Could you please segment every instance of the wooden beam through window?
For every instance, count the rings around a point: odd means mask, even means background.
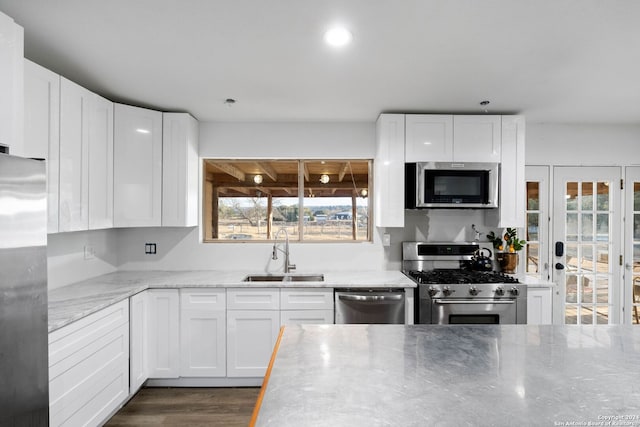
[[[276,182],[278,178],[278,174],[274,168],[269,164],[264,162],[259,162],[255,163],[256,167],[265,175],[269,177],[272,181]]]
[[[244,172],[232,165],[228,163],[221,163],[209,162],[208,164],[231,176],[232,176],[240,181],[246,181],[246,176]]]
[[[338,175],[338,182],[342,182],[346,173],[349,168],[349,162],[347,162],[342,164],[341,163]]]

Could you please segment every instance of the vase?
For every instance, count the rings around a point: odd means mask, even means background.
[[[517,269],[518,261],[518,253],[498,253],[496,256],[497,261],[498,261],[501,268],[502,272],[509,274],[515,274]]]

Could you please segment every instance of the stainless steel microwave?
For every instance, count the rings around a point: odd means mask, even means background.
[[[434,208],[498,208],[498,188],[500,168],[498,163],[427,162],[405,163],[405,209]]]

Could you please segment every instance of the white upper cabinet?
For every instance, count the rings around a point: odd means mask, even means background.
[[[89,186],[89,229],[113,228],[113,146],[114,142],[113,133],[113,102],[94,94],[93,94],[90,105],[88,158]]]
[[[62,77],[61,82],[60,109],[60,166],[59,175],[60,179],[59,196],[59,232],[88,230],[88,216],[89,176],[88,172],[89,160],[89,120],[91,99],[93,94],[82,87]]]
[[[26,59],[24,65],[24,107],[25,121],[24,134],[25,138],[22,152],[16,154],[25,157],[45,159],[47,168],[47,187],[48,233],[58,233],[59,153],[60,134],[59,132],[60,118],[60,76]]]
[[[429,162],[433,161],[454,162],[501,162],[501,115],[426,115],[408,114],[406,118],[406,133],[405,162]]]
[[[500,181],[499,208],[487,210],[486,215],[487,225],[503,228],[508,227],[525,227],[526,182],[525,177],[525,117],[514,115],[512,116],[502,116],[502,136]]]
[[[23,38],[24,34],[23,28],[18,25],[9,17],[0,12],[0,146],[8,146],[10,153],[22,156],[24,108],[24,63],[23,56],[24,49]]]
[[[163,138],[162,143],[163,149],[162,182],[162,226],[196,226],[198,221],[198,123],[191,115],[184,113],[163,113]]]
[[[162,113],[157,111],[119,104],[115,104],[114,127],[114,227],[121,227],[161,226],[162,204]]]
[[[453,161],[460,162],[493,162],[497,163],[501,161],[501,116],[497,115],[453,115]]]
[[[404,196],[405,114],[380,114],[376,124],[376,154],[374,162],[374,215],[376,227],[404,227]]]
[[[406,115],[406,136],[405,161],[410,163],[414,162],[429,161],[453,161],[453,150],[454,146],[453,139],[453,115],[416,115]]]

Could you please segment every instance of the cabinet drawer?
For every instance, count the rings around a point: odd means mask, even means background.
[[[311,324],[334,324],[334,310],[287,310],[280,312],[280,319],[281,325]]]
[[[180,289],[180,305],[182,310],[186,309],[207,310],[225,310],[226,306],[226,289]]]
[[[49,334],[49,384],[50,422],[51,426],[66,425],[101,425],[105,420],[128,396],[129,384],[129,308],[128,299],[91,315]]]
[[[280,308],[283,310],[303,310],[307,309],[312,310],[316,310],[333,309],[333,289],[329,288],[282,288],[280,294]]]
[[[74,358],[82,357],[80,352],[92,343],[98,340],[103,336],[116,329],[122,325],[128,323],[129,317],[129,311],[128,300],[125,300],[90,315],[53,332],[49,334],[49,356],[50,378],[53,368],[55,374],[57,369],[65,370],[64,366],[74,362]],[[62,363],[63,367],[55,366]]]
[[[246,309],[251,310],[278,310],[280,307],[280,290],[271,288],[252,288],[248,289],[242,288],[231,288],[227,290],[227,310],[242,310]]]

